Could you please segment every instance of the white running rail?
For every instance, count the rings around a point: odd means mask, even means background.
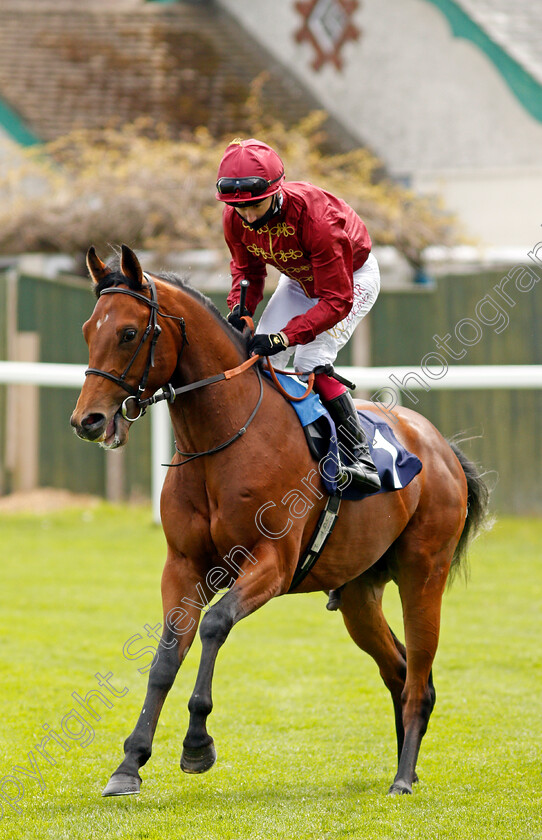
[[[400,399],[400,389],[394,383],[402,381],[409,390],[458,389],[542,389],[542,365],[507,365],[461,366],[451,366],[437,379],[420,369],[402,366],[392,367],[337,367],[337,372],[356,383],[359,388],[375,394],[379,389],[394,389]],[[83,384],[85,365],[0,361],[0,384],[31,384],[42,386],[81,388]],[[169,415],[166,402],[161,402],[151,407],[151,480],[153,521],[160,522],[160,494],[166,471],[162,464],[167,464],[172,457]],[[429,387],[424,389],[423,382]]]

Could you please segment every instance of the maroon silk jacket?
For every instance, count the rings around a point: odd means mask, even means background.
[[[227,302],[230,309],[239,302],[241,279],[246,278],[250,281],[246,304],[253,314],[263,295],[267,264],[272,264],[289,277],[299,283],[308,297],[318,299],[318,303],[305,314],[294,317],[282,328],[291,345],[306,344],[347,316],[351,309],[353,300],[353,273],[364,264],[371,250],[371,241],[365,225],[349,205],[324,190],[304,182],[287,182],[282,185],[283,204],[280,212],[258,231],[253,231],[231,206],[225,206],[223,217],[224,235],[232,256],[230,264],[233,282]]]

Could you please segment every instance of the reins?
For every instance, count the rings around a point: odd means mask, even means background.
[[[177,396],[224,380],[228,380],[244,372],[254,365],[261,357],[259,356],[253,356],[237,367],[189,384],[174,389],[170,383],[162,389],[162,393],[154,395],[144,400],[139,400],[138,405],[144,410],[149,406],[164,400],[173,403]],[[125,400],[126,403],[130,397]]]
[[[168,465],[174,467],[180,467],[197,458],[207,455],[213,454],[229,446],[245,434],[249,426],[255,417],[260,407],[263,397],[263,383],[260,371],[257,366],[256,371],[258,378],[260,389],[258,400],[254,409],[245,424],[231,438],[215,447],[208,450],[194,453],[192,452],[185,452],[179,449],[175,442],[175,449],[178,454],[186,458],[184,461]],[[202,379],[201,383],[206,384],[212,384]],[[243,373],[243,370],[238,370],[243,366],[239,366],[239,368],[233,369]],[[227,379],[232,377],[223,376],[222,379]],[[251,366],[245,366],[244,370],[248,369]],[[257,361],[260,357],[252,357]],[[224,373],[229,373],[232,371],[228,371]]]
[[[313,371],[309,375],[307,388],[303,395],[295,397],[283,388],[276,375],[277,372],[283,375],[292,376],[297,376],[298,374],[294,371],[284,371],[282,370],[276,371],[271,364],[268,357],[266,360],[266,367],[269,371],[272,381],[282,396],[283,396],[290,401],[297,402],[304,400],[309,395],[313,388],[315,375]]]

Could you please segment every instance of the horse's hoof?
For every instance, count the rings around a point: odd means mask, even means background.
[[[110,779],[102,794],[103,797],[110,796],[117,796],[139,794],[142,779],[138,776],[134,776],[123,773],[118,774],[113,774]]]
[[[180,763],[181,769],[186,773],[193,774],[197,774],[205,772],[213,766],[217,757],[213,741],[208,745],[199,749],[193,749],[183,748]]]
[[[395,781],[391,786],[388,792],[389,795],[397,795],[412,794],[412,787],[403,781]]]

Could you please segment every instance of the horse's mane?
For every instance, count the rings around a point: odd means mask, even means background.
[[[194,287],[186,280],[173,272],[153,273],[152,276],[169,284],[178,287],[202,305],[217,321],[220,327],[225,331],[227,335],[238,347],[246,359],[248,356],[247,343],[239,331],[233,328],[223,316],[211,299]],[[99,297],[104,289],[119,285],[130,285],[129,280],[120,270],[120,258],[116,257],[107,264],[112,271],[96,284],[94,284],[95,297]]]

